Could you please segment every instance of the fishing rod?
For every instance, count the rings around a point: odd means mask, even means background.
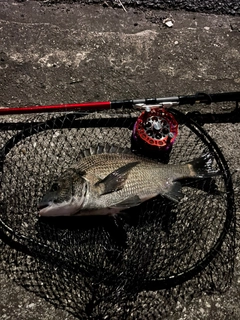
[[[212,94],[202,93],[197,93],[194,95],[188,95],[168,97],[158,98],[133,99],[127,100],[116,100],[110,101],[92,102],[72,103],[64,104],[48,105],[36,106],[18,107],[14,107],[0,108],[0,115],[22,114],[37,113],[59,112],[80,111],[89,112],[124,108],[128,109],[131,108],[144,109],[145,106],[163,107],[165,108],[174,106],[187,105],[185,104],[193,105],[198,103],[207,104],[230,101],[235,101],[238,103],[240,100],[240,92],[226,92],[224,93],[216,93]]]
[[[174,113],[168,111],[169,108],[182,105],[207,104],[229,101],[236,101],[236,106],[234,113],[234,119],[239,117],[239,112],[238,104],[240,100],[240,92],[226,92],[224,93],[216,93],[212,94],[202,93],[197,93],[194,95],[186,95],[158,98],[150,98],[130,100],[119,100],[95,102],[89,102],[49,105],[12,108],[0,108],[0,115],[43,113],[56,112],[67,112],[74,111],[78,113],[84,115],[94,111],[98,111],[116,109],[131,109],[140,110],[141,114],[137,118],[133,127],[132,138],[132,145],[135,150],[143,150],[149,153],[155,152],[159,153],[169,154],[178,134],[178,122],[175,118]],[[26,128],[28,124],[22,123],[6,123],[0,123],[0,130],[13,130]],[[189,111],[188,115],[194,119],[200,120],[201,123],[207,122],[212,117],[203,117],[199,118],[199,114]],[[225,121],[230,118],[225,114],[221,114],[220,120]],[[30,128],[33,126],[29,123]]]

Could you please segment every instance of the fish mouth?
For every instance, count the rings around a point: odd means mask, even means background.
[[[38,211],[38,215],[41,216],[50,216],[53,214],[48,214],[52,212],[51,208],[55,207],[53,202],[43,201],[45,202],[40,202],[37,207]]]
[[[38,204],[37,209],[40,211],[45,208],[49,206],[50,205],[52,204],[49,202],[42,202]]]

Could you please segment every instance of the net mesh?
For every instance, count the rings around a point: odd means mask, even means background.
[[[110,217],[77,217],[39,218],[37,212],[37,205],[53,179],[58,176],[67,168],[78,161],[83,150],[95,145],[106,143],[123,147],[131,147],[131,132],[137,116],[129,111],[97,113],[85,116],[75,113],[54,115],[34,116],[24,120],[18,118],[18,127],[15,119],[2,126],[1,175],[1,185],[0,202],[1,210],[0,223],[2,240],[15,249],[5,257],[9,267],[16,270],[14,279],[27,288],[58,306],[68,310],[75,316],[81,319],[150,319],[162,317],[170,314],[177,297],[184,295],[186,288],[185,282],[190,279],[195,291],[203,288],[210,291],[214,289],[223,290],[229,283],[233,266],[235,221],[235,216],[231,176],[226,161],[217,146],[204,130],[181,113],[173,110],[174,115],[179,123],[179,134],[170,154],[169,163],[176,164],[190,161],[207,151],[211,152],[214,158],[214,167],[221,170],[223,175],[208,179],[183,183],[184,199],[177,205],[161,197],[150,200],[137,207],[128,210],[119,216],[117,225]],[[169,310],[162,306],[167,299]]]

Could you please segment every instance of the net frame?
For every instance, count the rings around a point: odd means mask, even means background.
[[[138,267],[131,273],[127,273],[127,277],[131,277],[131,282],[122,284],[125,281],[114,281],[111,272],[103,279],[100,275],[94,279],[96,283],[100,281],[103,286],[108,286],[110,280],[112,289],[104,297],[106,303],[113,299],[114,292],[121,293],[121,297],[125,302],[129,299],[130,295],[135,296],[134,290],[137,288],[137,292],[148,291],[154,291],[171,287],[178,285],[196,276],[206,268],[216,257],[221,252],[221,248],[229,231],[233,227],[235,216],[234,197],[230,170],[226,161],[220,150],[216,144],[201,126],[177,110],[171,110],[181,126],[186,127],[195,135],[200,139],[207,148],[214,156],[218,167],[223,173],[223,178],[226,194],[226,218],[223,224],[222,231],[209,252],[193,266],[183,272],[163,278],[144,281],[139,281],[139,275],[144,275],[144,271],[140,271]],[[96,128],[100,127],[111,128],[126,128],[130,133],[136,120],[135,116],[116,117],[111,114],[106,117],[87,118],[77,113],[71,113],[62,115],[43,122],[35,123],[24,123],[25,128],[7,141],[1,151],[0,172],[3,173],[6,159],[7,156],[15,146],[29,137],[46,131],[67,129],[77,127],[81,124],[81,128]],[[38,243],[25,235],[17,234],[1,217],[0,221],[2,238],[12,246],[25,253],[38,259],[47,259],[47,263],[61,268],[61,270],[69,270],[76,274],[80,272],[82,276],[88,278],[94,270],[89,270],[89,265],[83,265],[75,264],[70,261],[63,261],[60,251],[49,256],[49,246]],[[138,277],[134,278],[134,272],[139,271]],[[119,261],[118,256],[113,255],[114,260]],[[88,305],[89,310],[97,307]],[[1,202],[1,210],[5,209]],[[88,311],[89,315],[92,312]],[[107,290],[102,288],[101,290]]]

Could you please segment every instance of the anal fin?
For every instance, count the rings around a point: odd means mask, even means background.
[[[131,196],[124,200],[120,202],[113,206],[114,207],[124,208],[128,208],[136,206],[142,203],[142,200],[138,197],[140,196],[135,195],[133,196]]]
[[[169,192],[164,193],[164,196],[169,199],[177,203],[178,202],[184,197],[183,193],[181,191],[182,186],[180,182],[173,182],[173,183],[169,190],[167,191]]]

